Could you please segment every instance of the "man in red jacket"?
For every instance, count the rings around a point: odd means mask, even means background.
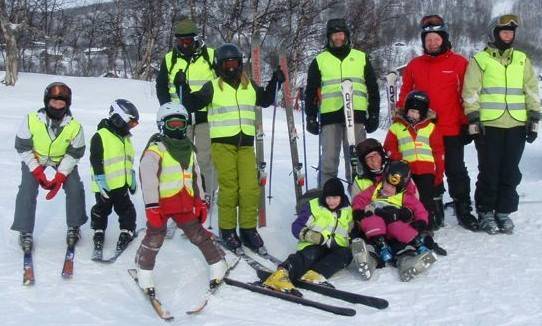
[[[467,122],[461,97],[464,76],[468,62],[464,57],[452,51],[447,26],[439,15],[423,16],[420,25],[422,29],[421,38],[424,50],[424,54],[413,59],[409,62],[403,74],[403,81],[397,106],[403,109],[406,95],[414,89],[426,92],[430,100],[432,110],[436,112],[437,119],[436,124],[439,131],[443,137],[445,150],[445,172],[448,180],[449,192],[454,201],[456,216],[460,225],[467,229],[475,231],[479,228],[477,220],[471,213],[472,209],[470,195],[470,179],[464,161],[464,154],[465,138],[462,131]],[[442,196],[444,189],[437,189],[434,194],[440,194],[435,199],[438,213],[443,215]]]

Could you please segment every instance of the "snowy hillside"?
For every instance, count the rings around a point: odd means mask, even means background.
[[[450,254],[441,258],[428,273],[408,283],[400,282],[395,268],[378,270],[374,279],[363,283],[352,268],[342,271],[330,280],[339,288],[386,299],[391,303],[388,309],[380,311],[359,305],[353,305],[308,292],[305,297],[357,309],[356,317],[341,317],[224,285],[210,301],[204,312],[196,316],[188,316],[184,313],[199,302],[206,289],[208,268],[198,250],[178,234],[171,240],[167,240],[158,255],[155,276],[157,291],[163,303],[175,317],[174,325],[445,325],[539,325],[542,318],[542,262],[540,255],[542,236],[542,175],[539,161],[542,157],[542,139],[527,147],[522,163],[523,180],[520,187],[521,199],[520,210],[512,216],[516,224],[516,234],[490,236],[484,233],[473,233],[458,227],[452,209],[446,212],[446,227],[437,233],[436,239]],[[83,123],[87,144],[101,118],[105,116],[110,103],[116,98],[126,98],[134,102],[142,114],[140,124],[134,132],[134,142],[139,155],[148,138],[155,130],[155,113],[158,107],[153,83],[131,80],[95,78],[74,78],[22,73],[16,87],[0,87],[0,155],[0,170],[3,174],[0,192],[0,314],[3,325],[163,325],[126,272],[132,265],[139,238],[114,265],[99,265],[90,260],[92,244],[90,222],[81,229],[83,237],[76,249],[74,279],[64,280],[60,276],[65,248],[65,226],[64,195],[60,194],[52,201],[45,201],[43,193],[39,195],[36,222],[34,260],[37,284],[28,288],[22,286],[22,253],[17,243],[17,234],[9,229],[13,219],[15,197],[20,179],[20,161],[13,147],[16,130],[25,114],[41,106],[44,86],[59,79],[71,86],[74,94],[72,112]],[[294,200],[285,117],[281,109],[277,114],[277,129],[273,178],[273,198],[268,210],[268,227],[260,230],[270,252],[282,259],[295,250],[296,242],[290,232],[290,224],[294,217]],[[80,162],[80,172],[86,187],[88,213],[95,201],[89,190],[89,152]],[[113,213],[106,236],[106,257],[112,251],[118,235],[118,224]],[[254,271],[242,261],[230,276],[235,279],[249,281],[257,280]],[[466,155],[473,186],[476,176],[476,155],[473,144],[468,146]],[[309,165],[317,165],[317,137],[307,137]],[[272,108],[264,110],[266,134],[266,151],[270,149]],[[139,192],[134,198],[138,216],[138,227],[144,226],[145,220],[142,200]],[[308,183],[315,186],[315,172],[309,170]],[[301,132],[301,115],[296,112],[296,122]],[[386,131],[380,130],[374,136],[382,140]],[[212,221],[216,230],[216,214]]]

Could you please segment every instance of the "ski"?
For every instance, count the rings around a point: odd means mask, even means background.
[[[300,200],[302,193],[302,189],[305,182],[305,176],[303,172],[303,164],[300,162],[297,143],[298,136],[295,124],[293,112],[293,101],[291,95],[291,86],[289,80],[289,74],[286,55],[281,55],[279,59],[280,67],[285,77],[285,80],[283,84],[283,105],[285,108],[288,131],[290,147],[290,151],[292,164],[292,172],[294,184],[296,203]]]
[[[263,286],[259,282],[253,283],[247,283],[235,280],[228,278],[224,278],[224,282],[229,285],[232,286],[245,289],[254,292],[291,302],[296,303],[339,315],[348,316],[355,316],[356,312],[354,309],[343,307],[326,304],[311,300],[291,294],[275,291],[270,289]]]
[[[74,244],[73,246],[67,246],[62,272],[61,274],[64,279],[70,279],[73,277],[74,267],[75,248]]]
[[[149,300],[153,308],[159,317],[164,320],[169,321],[173,320],[174,318],[170,313],[161,303],[156,296],[154,288],[151,288],[146,291],[139,287],[138,279],[137,274],[137,269],[128,269],[129,274],[136,283],[138,287],[144,294]]]
[[[297,287],[331,297],[355,304],[361,304],[375,308],[379,309],[383,309],[387,308],[389,304],[387,300],[381,298],[363,295],[345,291],[339,290],[335,288],[328,286],[315,284],[308,282],[300,280],[292,280],[293,284]],[[271,273],[264,271],[257,271],[257,276],[262,282],[266,280],[271,274]]]
[[[237,248],[236,250],[232,250],[228,248],[220,237],[214,233],[212,233],[213,235],[214,240],[222,247],[226,250],[230,251],[231,252],[242,259],[247,262],[247,264],[255,270],[260,270],[271,271],[270,269],[254,259],[248,255],[246,253],[243,249],[243,247]],[[254,253],[258,254],[257,252]]]
[[[35,281],[34,274],[33,265],[32,252],[30,251],[25,251],[24,253],[23,266],[23,285],[25,286],[29,286],[33,285]]]
[[[382,127],[385,129],[389,128],[395,115],[396,97],[397,88],[398,72],[396,71],[392,71],[387,74],[385,78],[388,107],[387,117],[382,121]]]
[[[129,246],[129,244],[133,242],[136,237],[137,239],[138,234],[142,231],[146,229],[145,228],[141,228],[134,233],[132,241],[125,247],[118,250],[116,249],[114,253],[110,258],[104,259],[103,258],[103,253],[99,253],[102,255],[99,260],[97,256],[95,260],[94,254],[92,260],[96,262],[102,263],[109,264],[115,263],[116,261]],[[96,253],[96,252],[97,251],[93,252]]]
[[[282,263],[282,261],[274,256],[273,256],[267,252],[267,251],[263,246],[263,250],[255,251],[245,246],[243,246],[243,250],[245,248],[251,252],[255,253],[257,255],[263,259],[267,260],[274,264],[274,265],[278,265]]]
[[[188,311],[186,311],[186,314],[191,315],[200,313],[207,305],[209,300],[218,290],[224,282],[222,280],[220,283],[214,284],[214,286],[208,289],[203,298],[200,304],[194,308]],[[226,278],[230,273],[238,264],[241,259],[241,257],[237,257],[237,258],[234,263],[230,266],[228,268],[225,274]]]
[[[355,135],[354,115],[353,98],[353,85],[352,81],[347,79],[341,82],[341,90],[343,98],[344,109],[345,123],[349,153],[351,169],[351,180],[347,180],[351,184],[358,172],[358,166],[357,157],[355,151],[356,142]],[[345,155],[346,158],[346,152]]]
[[[267,181],[267,176],[265,170],[267,164],[266,164],[264,156],[264,135],[262,113],[261,107],[257,107],[255,111],[256,127],[256,155],[258,174],[260,188],[259,211],[258,225],[261,227],[266,225],[266,199],[265,188]],[[259,85],[261,83],[260,46],[259,47],[260,41],[256,35],[252,41],[251,62],[252,79]]]

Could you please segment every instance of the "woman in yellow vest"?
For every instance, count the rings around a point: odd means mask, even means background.
[[[441,204],[437,210],[436,204],[441,202],[440,197],[444,191],[443,181],[444,167],[444,145],[442,137],[433,120],[435,116],[434,112],[429,109],[429,98],[425,92],[414,90],[407,95],[403,112],[398,113],[387,134],[384,144],[384,149],[389,153],[392,160],[404,160],[408,162],[412,171],[412,176],[420,195],[420,199],[430,215],[429,226],[432,230],[436,230],[444,224],[444,212]]]
[[[241,242],[252,250],[264,252],[263,241],[256,230],[259,201],[259,190],[256,161],[254,150],[255,124],[255,106],[267,107],[274,102],[276,88],[285,78],[278,68],[265,89],[256,85],[254,81],[250,80],[243,71],[242,54],[239,48],[233,44],[226,43],[217,49],[215,63],[219,77],[205,84],[199,91],[190,93],[184,78],[181,84],[183,90],[182,101],[189,111],[193,112],[207,107],[210,130],[212,159],[218,175],[219,189],[218,203],[219,225],[221,237],[228,248],[233,251],[241,250]],[[237,234],[238,224],[240,229],[240,240]]]
[[[122,251],[132,241],[136,225],[136,212],[128,193],[134,194],[137,188],[137,183],[133,163],[135,152],[131,140],[130,130],[138,125],[139,115],[137,108],[130,101],[123,99],[117,99],[111,104],[109,112],[109,118],[101,120],[95,133],[91,140],[90,151],[90,157],[92,177],[92,190],[95,194],[96,203],[91,210],[91,227],[94,231],[93,239],[95,252],[93,259],[101,260],[105,234],[108,218],[114,207],[119,219],[120,234],[117,242],[116,251]]]
[[[64,83],[56,82],[47,86],[44,93],[44,107],[36,112],[29,113],[21,124],[16,136],[15,147],[21,158],[21,182],[16,200],[14,219],[11,229],[20,232],[20,244],[25,252],[31,251],[33,242],[32,234],[34,229],[36,210],[36,203],[39,187],[49,191],[46,196],[46,200],[51,200],[63,186],[66,196],[66,220],[68,228],[67,237],[68,245],[75,245],[80,236],[79,229],[87,220],[85,204],[84,189],[78,173],[77,165],[85,150],[85,144],[83,130],[81,124],[74,119],[70,110],[72,94],[71,89]],[[47,167],[53,168],[56,172],[53,179],[49,180],[44,172]]]
[[[187,111],[181,104],[167,103],[158,108],[157,123],[160,132],[152,136],[141,158],[140,169],[141,186],[147,219],[147,231],[137,252],[135,260],[138,270],[138,281],[141,288],[147,291],[154,288],[152,273],[157,255],[164,241],[167,229],[167,220],[172,218],[190,241],[200,249],[210,267],[210,287],[220,283],[227,269],[223,251],[215,245],[210,232],[206,231],[202,225],[207,217],[207,205],[202,199],[203,193],[199,168],[195,155],[194,146],[186,136],[187,124],[189,120]]]
[[[402,281],[408,281],[418,274],[425,270],[436,261],[436,256],[426,245],[420,233],[427,229],[428,215],[422,204],[416,196],[406,192],[407,185],[410,181],[411,173],[408,163],[404,161],[392,161],[385,169],[383,179],[357,195],[353,200],[353,216],[364,236],[376,248],[381,264],[391,263],[395,261]],[[394,252],[388,242],[395,242],[400,251]],[[410,246],[412,251],[406,250]]]
[[[296,253],[292,254],[279,266],[277,270],[264,281],[264,285],[274,290],[293,293],[297,291],[291,281],[300,279],[312,283],[329,285],[327,279],[350,264],[352,260],[352,254],[349,248],[350,240],[350,234],[354,226],[350,204],[341,181],[336,178],[332,178],[325,182],[321,197],[313,199],[299,210],[297,219],[292,223],[292,234],[299,240]]]
[[[479,171],[475,193],[475,200],[480,229],[490,234],[495,234],[499,232],[511,234],[515,227],[509,215],[518,209],[519,197],[516,189],[522,178],[519,166],[526,142],[531,143],[537,138],[538,125],[540,118],[540,104],[538,80],[530,60],[525,53],[512,47],[516,29],[519,25],[519,16],[507,14],[497,17],[492,20],[488,29],[489,39],[487,47],[475,55],[468,64],[462,93],[465,111],[469,121],[469,133],[474,137],[478,156],[478,167]]]

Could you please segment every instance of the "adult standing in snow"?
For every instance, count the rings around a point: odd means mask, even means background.
[[[408,94],[415,89],[425,92],[429,97],[431,104],[431,108],[436,114],[436,126],[443,138],[445,157],[445,171],[448,181],[449,193],[453,200],[458,223],[465,228],[474,231],[478,230],[478,224],[475,216],[471,214],[472,208],[470,194],[470,180],[464,160],[464,154],[465,138],[463,134],[467,123],[463,108],[461,92],[465,72],[468,62],[464,57],[452,51],[449,39],[448,28],[442,17],[435,15],[422,17],[420,24],[421,30],[421,37],[424,54],[414,58],[408,63],[403,74],[403,81],[397,106],[402,109]],[[443,184],[435,184],[434,197],[438,221],[444,221],[444,212],[442,200],[442,195],[444,191]]]
[[[183,19],[175,24],[175,47],[165,55],[161,64],[160,71],[156,79],[156,91],[160,105],[170,102],[180,103],[179,94],[180,74],[184,74],[188,85],[192,91],[197,91],[207,82],[216,78],[213,62],[215,53],[213,48],[207,47],[195,23],[189,19]],[[207,200],[211,199],[217,187],[216,174],[212,164],[211,155],[211,146],[207,116],[207,109],[203,108],[192,115],[192,124],[188,129],[188,137],[193,140],[197,150],[197,158],[201,168]]]
[[[80,236],[80,226],[84,224],[88,218],[85,211],[85,201],[84,188],[78,173],[77,165],[85,150],[85,144],[83,130],[81,124],[74,119],[70,110],[72,94],[70,89],[65,83],[55,82],[48,85],[44,92],[44,107],[35,112],[29,113],[22,122],[16,136],[15,147],[21,158],[22,162],[21,166],[22,178],[16,200],[14,219],[11,229],[20,232],[20,244],[25,252],[32,249],[33,239],[32,235],[35,223],[36,203],[39,187],[49,191],[46,196],[46,201],[54,198],[62,186],[66,194],[66,203],[67,241],[68,245],[75,245]],[[53,179],[49,180],[45,173],[46,167],[52,167],[56,172]]]
[[[325,49],[310,63],[307,79],[306,95],[307,131],[315,135],[320,135],[322,149],[319,184],[323,185],[330,178],[337,177],[340,158],[340,146],[336,145],[343,143],[343,151],[345,159],[345,168],[347,180],[351,181],[350,157],[348,144],[347,137],[341,89],[341,82],[346,79],[352,80],[354,91],[353,99],[355,134],[356,144],[365,139],[366,133],[372,133],[377,129],[379,121],[379,111],[380,97],[376,77],[368,57],[364,52],[351,48],[350,31],[344,19],[332,19],[327,22],[326,35],[327,35]]]
[[[242,52],[235,44],[225,43],[217,49],[215,63],[219,77],[207,83],[198,91],[190,93],[185,76],[181,75],[182,102],[191,113],[207,107],[211,141],[211,149],[214,166],[218,173],[219,192],[218,201],[219,224],[221,236],[228,248],[233,251],[239,249],[242,243],[253,250],[260,251],[264,250],[263,241],[256,229],[259,201],[259,190],[256,161],[254,150],[255,124],[255,106],[266,107],[274,102],[276,87],[285,80],[281,70],[277,68],[265,89],[249,79],[243,71]],[[237,234],[237,224],[240,228],[240,240]]]
[[[540,105],[538,81],[532,65],[526,53],[513,48],[513,43],[519,23],[519,17],[509,14],[496,17],[490,23],[488,29],[489,42],[486,48],[475,55],[470,61],[466,72],[464,86],[462,94],[469,123],[468,132],[474,137],[478,156],[479,173],[476,185],[475,200],[481,229],[490,234],[513,232],[514,225],[509,215],[517,210],[519,199],[516,189],[522,178],[519,165],[526,142],[531,143],[537,138],[538,124],[540,117]]]

